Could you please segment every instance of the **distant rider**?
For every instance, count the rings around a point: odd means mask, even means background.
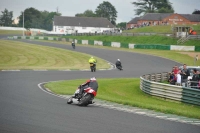
[[[75,47],[75,43],[76,42],[72,41],[72,44],[71,44],[74,49]]]
[[[120,59],[117,59],[116,63],[115,64],[118,69],[122,70],[122,67]]]
[[[94,64],[96,66],[97,61],[98,60],[94,59],[94,57],[91,57],[88,62],[91,64]]]

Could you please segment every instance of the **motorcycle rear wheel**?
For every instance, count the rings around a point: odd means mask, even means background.
[[[88,105],[90,100],[91,100],[92,96],[91,94],[88,94],[82,98],[79,102],[78,105],[81,106],[87,106]]]

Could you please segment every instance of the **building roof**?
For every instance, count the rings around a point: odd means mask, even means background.
[[[182,16],[192,22],[200,22],[200,14],[179,14]]]
[[[174,13],[148,13],[146,14],[140,18],[140,20],[144,20],[153,21],[160,21],[165,18],[173,14]]]
[[[76,17],[60,16],[54,16],[54,25],[59,26],[74,26],[89,27],[98,27],[111,28],[115,28],[115,27],[107,18],[93,17]]]
[[[134,18],[130,21],[127,23],[133,24],[137,24],[137,22],[140,18],[141,17],[136,17]]]

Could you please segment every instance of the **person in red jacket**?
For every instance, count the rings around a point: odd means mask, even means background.
[[[80,88],[79,95],[80,97],[83,93],[84,89],[89,88],[89,87],[97,92],[98,88],[98,83],[95,77],[93,77],[91,78],[85,82],[86,83],[81,84],[79,88]]]

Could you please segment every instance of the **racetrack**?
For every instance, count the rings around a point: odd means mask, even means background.
[[[79,107],[75,105],[70,105],[66,104],[66,99],[64,99],[50,95],[42,91],[38,88],[38,84],[44,82],[63,80],[74,79],[88,78],[95,75],[98,78],[131,77],[138,77],[144,74],[159,72],[170,71],[173,66],[179,63],[158,57],[134,53],[129,52],[99,49],[88,47],[77,46],[76,51],[82,52],[100,57],[114,64],[117,58],[121,59],[124,69],[123,71],[113,70],[103,70],[92,73],[88,71],[10,71],[4,71],[0,72],[0,132],[5,133],[15,132],[18,133],[28,132],[33,133],[107,133],[180,133],[189,133],[187,132],[199,133],[199,126],[155,118],[111,109],[103,108],[97,105],[93,105],[86,107]],[[35,44],[68,49],[72,50],[71,46],[53,43],[33,41],[30,41]],[[26,42],[30,42],[29,40],[21,40]]]

